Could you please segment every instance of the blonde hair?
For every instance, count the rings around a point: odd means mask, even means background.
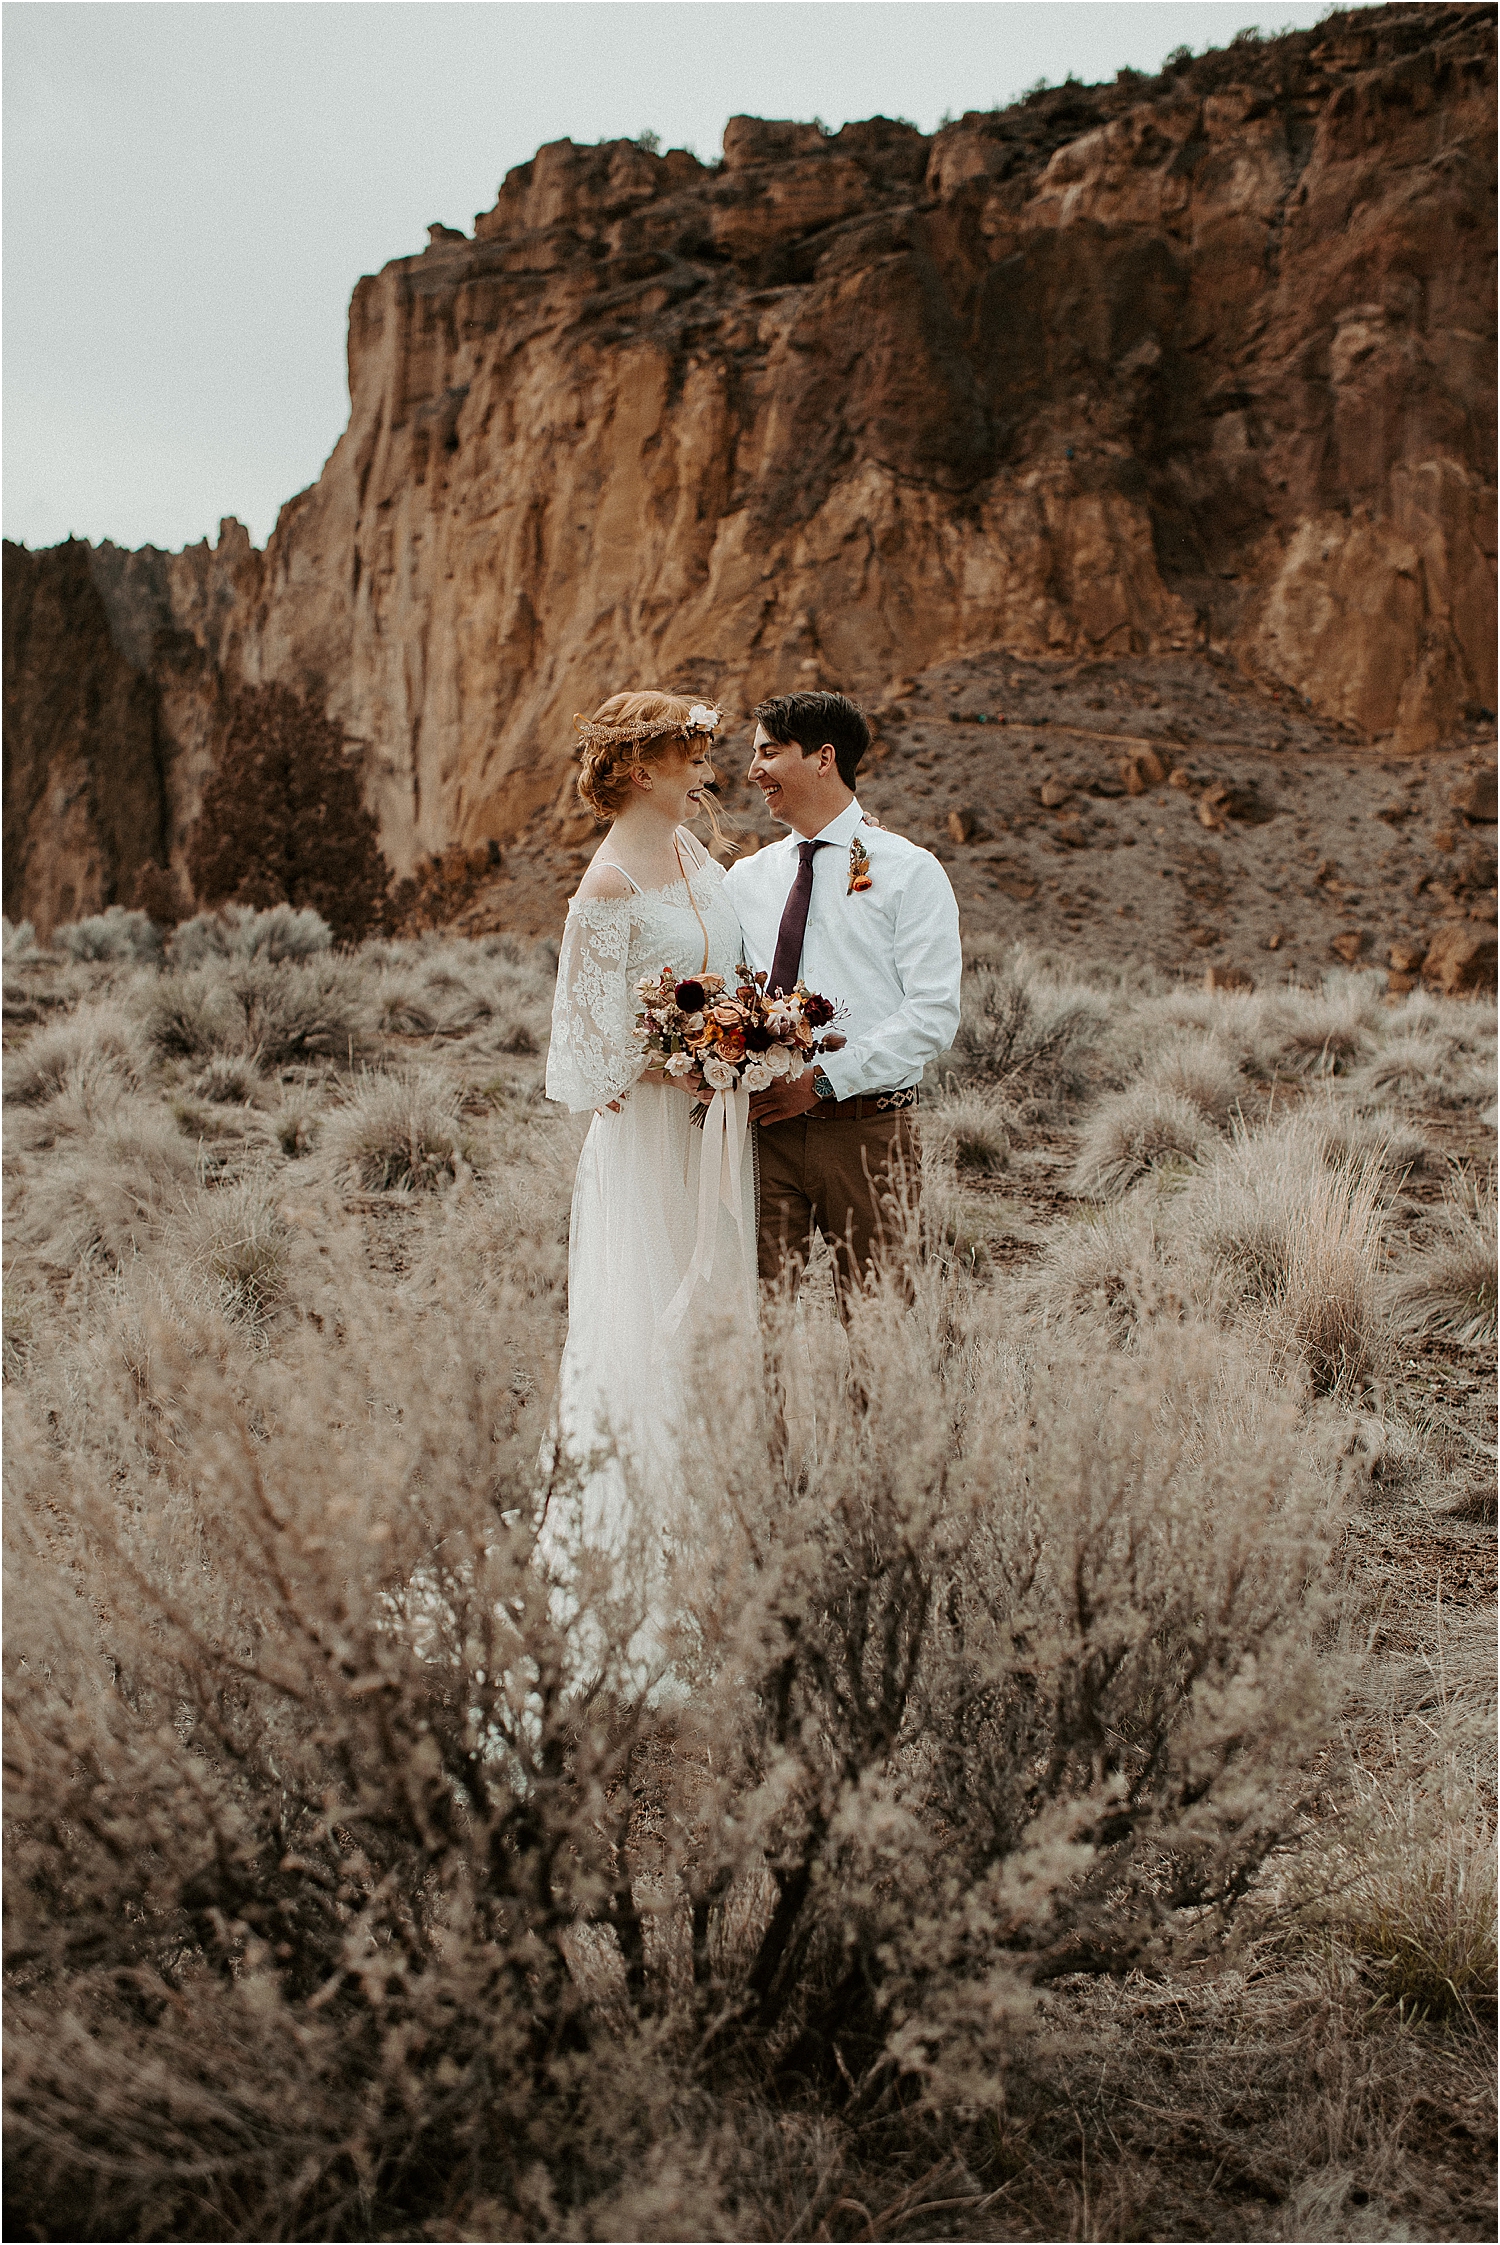
[[[580,738],[577,794],[600,821],[612,819],[629,801],[631,772],[690,752],[694,740],[705,738],[711,755],[714,735],[701,723],[702,704],[652,689],[614,694],[588,720],[575,715],[574,724]],[[717,844],[724,839],[713,802],[705,797],[703,807]],[[693,723],[693,712],[699,712],[700,723]]]

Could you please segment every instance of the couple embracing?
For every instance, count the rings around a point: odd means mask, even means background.
[[[561,1539],[613,1548],[636,1524],[666,1532],[675,1455],[689,1409],[689,1366],[711,1339],[736,1353],[719,1361],[758,1365],[757,1272],[761,1281],[792,1283],[816,1233],[833,1248],[841,1301],[865,1283],[900,1198],[911,1199],[916,1180],[915,1106],[925,1064],[950,1046],[958,1021],[961,970],[957,901],[938,859],[866,818],[854,790],[870,729],[854,703],[833,692],[793,694],[765,702],[756,711],[748,776],[788,835],[724,871],[689,828],[701,812],[720,838],[710,796],[719,712],[708,705],[648,691],[616,695],[578,727],[581,739],[579,796],[611,824],[570,904],[558,970],[546,1091],[574,1112],[595,1111],[579,1161],[569,1234],[569,1333],[559,1374],[558,1433],[577,1476],[582,1510]],[[767,1050],[764,1064],[737,1070],[746,1087],[715,1092],[704,1129],[705,1071],[643,1042],[641,1007],[676,984],[684,1003],[745,987],[763,1012],[785,995],[793,1010],[768,1017],[793,1048]],[[804,1063],[787,1028],[803,988],[832,1002],[838,1032]],[[640,1521],[641,1491],[660,1494],[660,1524]],[[709,1064],[705,1081],[728,1084],[737,1072]]]

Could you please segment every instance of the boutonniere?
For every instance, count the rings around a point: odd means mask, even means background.
[[[870,865],[868,854],[859,838],[855,837],[851,842],[849,853],[849,878],[847,894],[869,890],[873,884],[869,869]]]

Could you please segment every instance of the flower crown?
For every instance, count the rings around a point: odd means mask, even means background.
[[[687,738],[698,732],[707,733],[711,740],[723,714],[713,706],[699,702],[692,704],[685,719],[675,723],[658,718],[641,719],[621,724],[588,720],[576,714],[573,721],[581,746],[587,747],[621,745],[677,731]]]

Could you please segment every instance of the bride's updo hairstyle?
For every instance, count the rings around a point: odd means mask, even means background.
[[[601,822],[613,818],[630,799],[632,771],[687,754],[699,739],[711,755],[720,712],[715,706],[655,691],[637,691],[612,695],[588,720],[575,715],[574,724],[579,740],[578,794],[584,803]],[[718,832],[711,802],[705,802],[711,824]]]

